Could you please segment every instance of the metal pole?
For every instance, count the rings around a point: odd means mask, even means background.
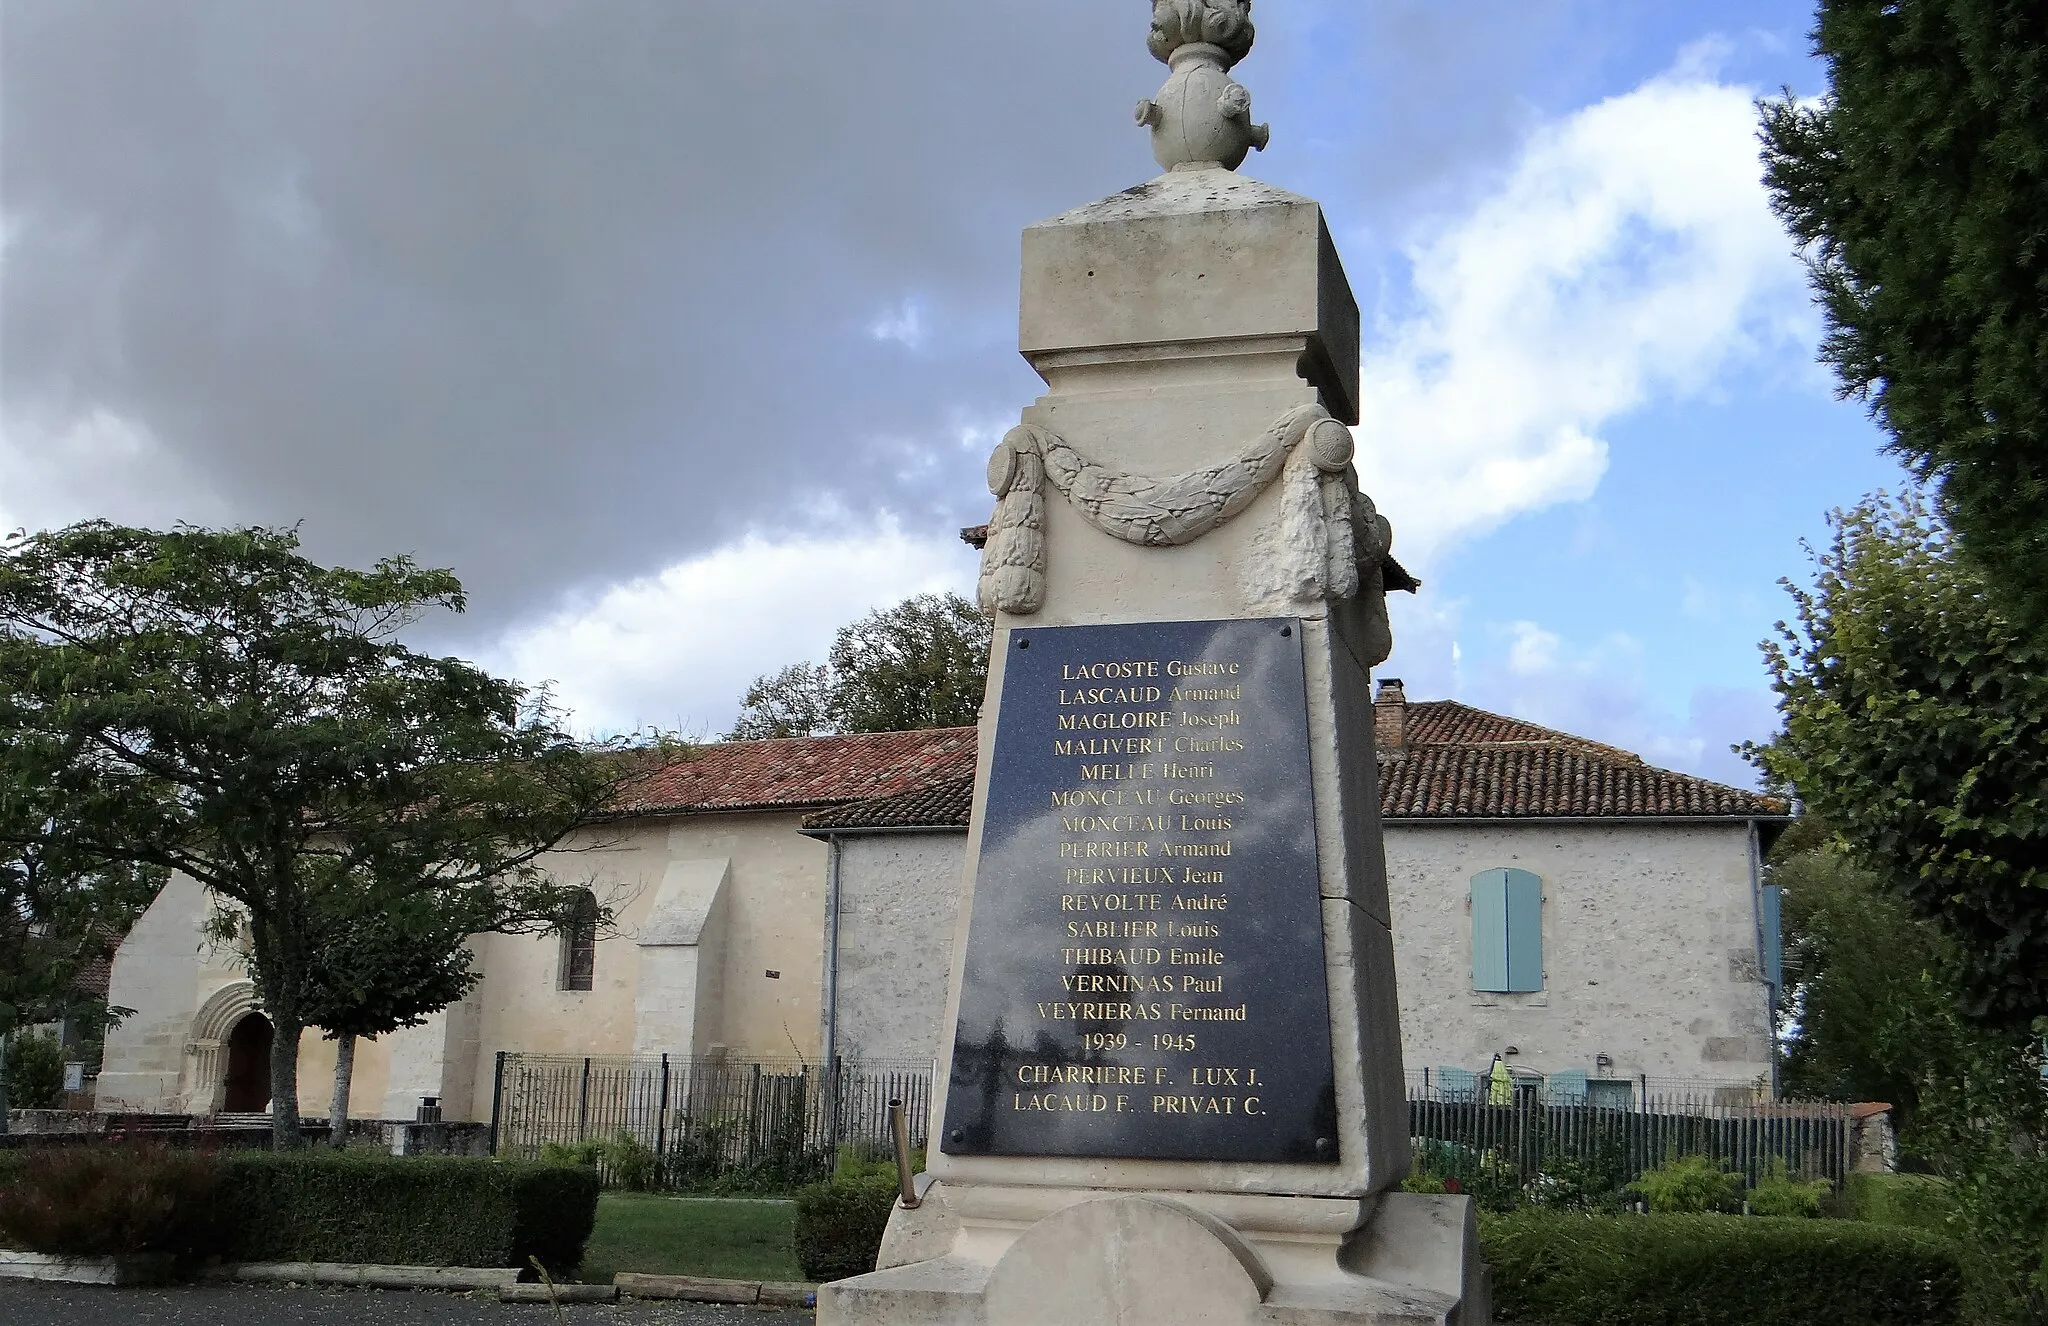
[[[579,1095],[579,1104],[577,1142],[585,1141],[588,1117],[589,1091],[591,1060],[586,1056],[582,1061]]]
[[[505,1068],[507,1052],[500,1050],[495,1056],[494,1081],[489,1136],[489,1155],[498,1155]]]
[[[900,1187],[900,1204],[907,1209],[917,1209],[922,1203],[915,1190],[909,1151],[907,1116],[902,1099],[892,1099],[889,1103],[890,1118]]]
[[[664,1052],[661,1057],[661,1079],[657,1119],[656,1155],[665,1155],[666,1128],[670,1087],[670,1073],[669,1056]]]

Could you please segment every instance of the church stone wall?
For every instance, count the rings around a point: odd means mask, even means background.
[[[560,940],[555,936],[488,936],[482,941],[486,976],[474,997],[479,1009],[479,1045],[485,1060],[498,1051],[576,1055],[689,1054],[692,1046],[636,1045],[636,1004],[642,981],[640,939],[671,861],[728,861],[731,869],[723,901],[724,951],[703,956],[722,965],[716,1025],[696,1035],[700,1047],[719,1047],[736,1059],[815,1057],[821,1049],[818,1010],[821,1000],[825,848],[800,834],[801,814],[764,812],[638,821],[589,836],[547,862],[558,880],[583,884],[617,914],[614,928],[600,937],[591,992],[559,990]],[[488,1071],[479,1064],[477,1096],[488,1096]],[[479,1099],[473,1111],[488,1110],[488,1101]]]

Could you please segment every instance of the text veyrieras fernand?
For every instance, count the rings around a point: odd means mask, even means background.
[[[1014,632],[1005,644],[997,729],[940,1149],[949,1153],[1335,1163],[1335,1110],[1300,625],[1290,619],[1052,628]]]

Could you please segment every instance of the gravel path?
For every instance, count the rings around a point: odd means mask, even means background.
[[[549,1307],[499,1304],[493,1296],[374,1290],[253,1286],[201,1286],[146,1289],[69,1286],[28,1282],[0,1282],[0,1322],[8,1326],[279,1326],[551,1326],[554,1319]],[[615,1305],[563,1307],[563,1319],[571,1326],[803,1326],[814,1321],[813,1313],[676,1302],[627,1301]]]

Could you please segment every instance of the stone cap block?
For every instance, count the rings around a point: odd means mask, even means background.
[[[1357,423],[1360,313],[1318,203],[1224,169],[1177,171],[1031,226],[1023,234],[1020,350],[1032,362],[1062,353],[1218,341],[1302,340],[1304,345],[1303,375],[1318,388],[1333,416]]]

